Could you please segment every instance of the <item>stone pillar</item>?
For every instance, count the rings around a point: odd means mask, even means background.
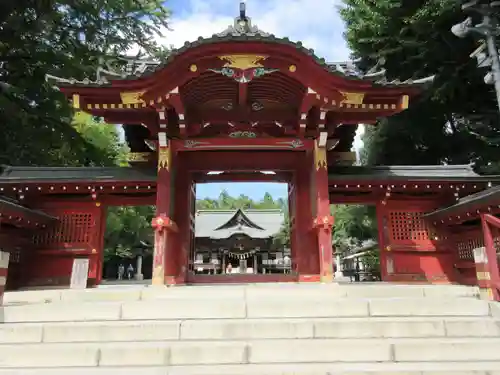
[[[1,251],[0,249],[0,306],[3,305],[3,297],[5,290],[7,279],[10,254],[9,252]]]
[[[340,281],[347,281],[350,279],[349,278],[344,276],[343,271],[343,267],[341,259],[341,255],[340,252],[336,252],[335,255],[335,260],[337,267],[336,271],[335,272],[335,280]]]
[[[257,254],[254,254],[253,257],[253,273],[256,274],[257,274]]]
[[[171,211],[171,148],[165,132],[159,132],[158,137],[159,142],[158,153],[158,171],[157,184],[156,207],[156,216],[151,223],[155,230],[152,281],[152,285],[164,285],[166,282],[165,272],[166,268],[166,261],[175,261],[167,256],[168,251],[172,246],[171,241],[173,233],[177,227],[170,217]]]
[[[332,235],[332,228],[334,223],[334,219],[330,212],[330,205],[328,185],[328,181],[327,158],[325,145],[319,146],[317,139],[314,144],[314,179],[316,190],[316,216],[313,223],[317,233],[317,241],[319,253],[320,271],[320,278],[321,282],[331,282],[333,279],[333,258]]]
[[[136,274],[135,276],[136,280],[143,280],[144,278],[142,271],[142,265],[143,259],[142,255],[138,255],[137,257],[136,266]]]

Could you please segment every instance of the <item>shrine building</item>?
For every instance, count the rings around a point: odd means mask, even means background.
[[[289,251],[284,246],[275,243],[275,238],[282,229],[284,222],[284,212],[279,209],[257,209],[239,210],[200,210],[196,212],[195,223],[194,263],[190,265],[194,274],[223,275],[259,274],[274,273],[284,274],[291,269],[291,264],[284,264]]]
[[[351,149],[357,124],[375,125],[378,119],[404,112],[432,82],[432,77],[401,82],[385,80],[383,68],[362,75],[349,63],[329,63],[301,44],[270,34],[253,25],[243,4],[233,24],[218,34],[186,44],[161,61],[125,59],[120,70],[120,63],[99,67],[96,78],[80,80],[49,76],[78,110],[104,118],[109,124],[122,124],[132,155],[130,167],[100,168],[3,167],[0,176],[1,251],[0,264],[9,288],[71,285],[76,263],[87,276],[86,284],[93,287],[101,282],[106,208],[115,205],[156,205],[157,214],[151,225],[154,232],[153,285],[172,285],[214,282],[265,282],[269,281],[328,282],[334,281],[332,237],[333,218],[330,213],[330,204],[368,204],[376,206],[382,280],[392,282],[427,282],[479,284],[491,298],[498,298],[498,269],[495,252],[498,205],[497,185],[500,176],[478,176],[469,165],[354,167],[355,156]],[[219,268],[240,250],[247,258],[246,269],[263,260],[259,251],[266,249],[270,232],[251,211],[220,215],[203,228],[204,212],[195,217],[195,183],[213,181],[275,181],[288,183],[289,198],[291,271],[282,273],[249,272],[209,275],[194,269],[200,253],[218,257]],[[199,237],[200,252],[197,248],[197,233],[207,232]]]

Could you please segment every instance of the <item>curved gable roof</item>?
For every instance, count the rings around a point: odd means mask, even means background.
[[[112,72],[107,69],[107,74],[100,73],[94,82],[87,79],[80,81],[73,79],[65,79],[53,76],[48,77],[58,82],[60,87],[81,86],[91,87],[111,85],[110,81],[135,80],[148,77],[155,74],[176,61],[178,57],[195,48],[207,45],[232,42],[252,42],[276,44],[290,47],[309,57],[327,72],[345,79],[360,81],[371,82],[374,87],[390,87],[427,85],[433,81],[433,76],[415,80],[409,79],[402,82],[398,80],[389,81],[385,80],[385,71],[382,67],[377,71],[371,71],[363,75],[355,66],[353,62],[330,63],[315,54],[313,49],[305,47],[301,41],[294,42],[287,37],[281,38],[260,29],[256,26],[252,25],[251,18],[246,16],[244,9],[234,20],[234,24],[229,26],[224,30],[209,37],[200,37],[195,41],[186,41],[182,47],[171,50],[168,56],[162,60],[133,59],[128,57],[123,59],[127,61],[126,68],[121,72]]]
[[[259,210],[201,210],[196,213],[195,224],[195,236],[199,238],[224,239],[236,234],[242,234],[254,238],[264,239],[271,237],[279,232],[284,221],[284,213],[280,210]],[[236,219],[238,214],[242,214],[242,218],[241,223],[246,225],[238,225]]]

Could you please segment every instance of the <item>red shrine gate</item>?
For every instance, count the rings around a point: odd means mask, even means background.
[[[458,199],[486,189],[489,182],[500,181],[499,176],[481,177],[466,166],[353,167],[354,154],[350,152],[357,123],[375,124],[378,118],[390,116],[408,108],[409,101],[420,93],[431,79],[387,82],[382,71],[364,76],[348,64],[328,64],[298,43],[276,37],[256,28],[243,11],[232,26],[213,37],[186,44],[162,62],[127,60],[124,72],[114,72],[101,68],[95,80],[56,79],[61,91],[71,98],[74,108],[124,126],[126,140],[132,151],[132,168],[6,168],[0,177],[0,208],[4,250],[17,254],[9,269],[17,288],[29,285],[68,285],[73,259],[81,257],[89,260],[89,286],[101,281],[105,208],[114,205],[156,204],[157,215],[153,222],[155,236],[153,284],[176,284],[201,281],[189,273],[189,256],[193,241],[194,183],[212,181],[260,181],[271,178],[289,183],[292,254],[296,281],[331,281],[333,266],[331,236],[333,221],[328,205],[343,203],[374,204],[377,208],[383,280],[398,282],[462,282],[471,276],[457,267],[463,235],[429,222],[430,212],[453,203]],[[267,177],[257,171],[272,170],[277,175]],[[213,176],[206,173],[213,170],[225,173]]]
[[[292,257],[295,267],[296,276],[281,275],[278,279],[276,275],[237,276],[236,281],[251,280],[261,281],[272,280],[332,280],[332,263],[331,227],[333,222],[329,209],[326,160],[319,160],[317,148],[315,153],[314,141],[282,138],[276,139],[243,139],[237,142],[223,138],[207,138],[197,141],[170,141],[168,146],[169,158],[168,168],[160,170],[159,178],[165,179],[165,190],[157,199],[158,205],[166,209],[171,205],[168,181],[171,177],[171,170],[176,168],[175,187],[176,193],[172,219],[167,215],[160,215],[154,224],[157,230],[157,239],[166,243],[164,256],[155,258],[155,268],[164,264],[168,283],[186,282],[186,276],[190,282],[205,281],[203,277],[195,277],[187,272],[189,250],[192,246],[194,214],[191,210],[193,197],[191,187],[195,182],[220,181],[257,181],[270,180],[259,171],[272,171],[277,174],[270,178],[292,185],[290,197],[291,219]],[[322,192],[314,192],[312,183],[326,185]],[[312,231],[310,216],[313,208],[316,214]],[[206,174],[211,171],[224,171],[213,177]],[[235,278],[228,276],[217,280],[227,282]],[[317,253],[312,249],[321,249]],[[175,226],[168,224],[175,221]]]

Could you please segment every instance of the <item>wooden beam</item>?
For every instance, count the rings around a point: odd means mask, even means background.
[[[255,152],[261,150],[275,150],[298,151],[311,150],[313,147],[313,142],[310,140],[300,140],[293,138],[237,138],[230,137],[226,138],[202,138],[194,140],[181,141],[177,140],[172,141],[176,150],[181,151],[190,151],[211,150],[218,151],[235,150],[240,151],[245,150],[246,154],[243,158],[248,159],[248,150],[254,150]],[[255,167],[258,168],[257,164]]]
[[[490,214],[483,214],[484,220],[493,226],[500,229],[500,219]]]
[[[298,133],[300,137],[304,137],[305,132],[307,125],[307,120],[308,114],[310,110],[314,105],[319,103],[319,95],[312,89],[308,87],[302,99],[299,109],[299,116],[300,116]]]
[[[168,102],[175,110],[178,116],[178,122],[179,130],[181,137],[185,138],[187,136],[186,121],[185,117],[186,113],[186,110],[183,104],[181,97],[179,93],[179,89],[180,88],[176,87],[169,93]]]
[[[283,171],[294,171],[303,157],[302,153],[298,152],[280,151],[256,151],[252,152],[252,156],[248,157],[248,151],[225,151],[211,151],[184,152],[180,155],[186,168],[194,172],[223,171],[240,172],[244,172],[260,170],[266,170],[278,172]]]
[[[340,139],[328,139],[327,142],[327,146],[326,144],[327,151],[333,150],[339,143],[340,141]]]
[[[278,172],[274,174],[252,173],[245,173],[241,172],[239,173],[225,173],[212,175],[208,175],[205,173],[200,173],[193,176],[193,180],[197,183],[222,182],[276,182],[285,183],[291,181],[291,173],[283,172]]]
[[[238,103],[240,108],[246,108],[247,106],[248,92],[248,83],[239,83],[238,86]]]
[[[239,122],[272,122],[277,121],[281,122],[292,121],[297,121],[297,114],[291,110],[285,109],[284,110],[280,109],[256,111],[252,111],[248,108],[238,108],[228,111],[219,108],[215,109],[198,111],[188,111],[188,119],[190,123],[216,123]]]

